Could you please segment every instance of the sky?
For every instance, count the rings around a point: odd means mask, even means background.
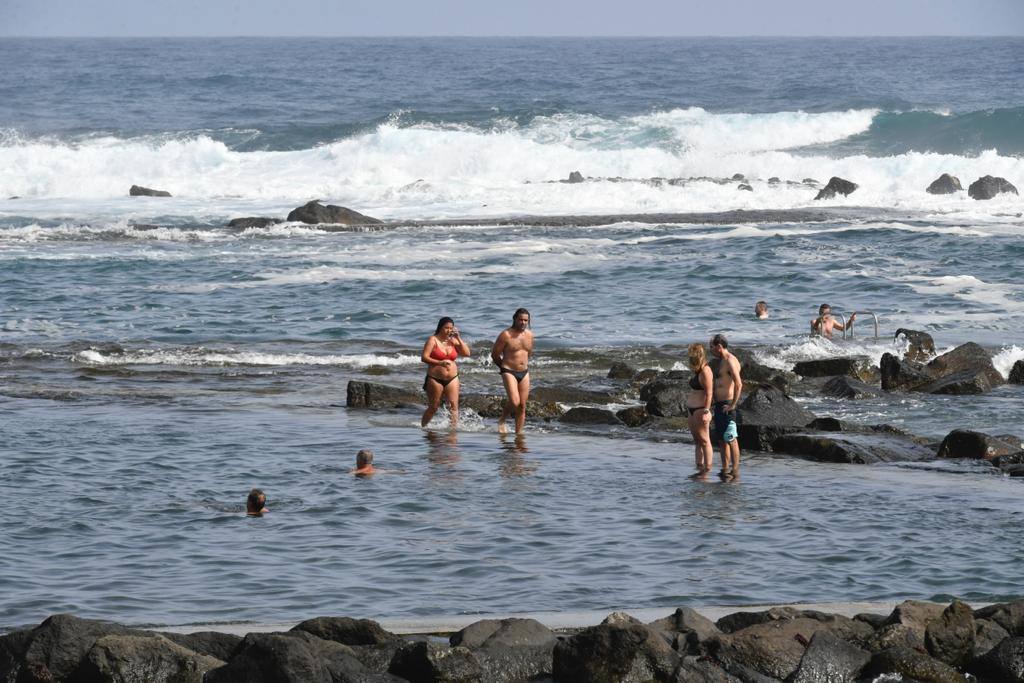
[[[0,0],[0,36],[525,36],[829,36],[1024,35],[1024,0],[854,0],[848,3],[815,0],[151,0]]]

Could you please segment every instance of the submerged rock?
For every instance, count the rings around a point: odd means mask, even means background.
[[[870,464],[882,462],[913,462],[929,460],[934,457],[933,452],[928,448],[907,437],[890,434],[845,433],[819,434],[794,433],[781,435],[772,441],[771,450],[775,452],[790,454],[818,462],[857,464]]]
[[[825,187],[820,190],[814,199],[818,200],[834,198],[838,193],[847,196],[851,194],[860,186],[855,183],[838,177],[832,177]]]
[[[136,185],[131,185],[129,192],[129,196],[171,197],[172,196],[170,192],[162,190],[157,190]]]
[[[987,200],[993,198],[999,194],[1006,193],[1018,194],[1017,188],[1002,177],[994,177],[990,175],[986,175],[972,183],[968,189],[969,196],[976,200]]]
[[[304,205],[293,210],[287,215],[287,221],[296,221],[311,224],[331,224],[354,225],[380,224],[384,222],[342,206],[320,204],[318,200],[313,200]]]
[[[965,458],[991,460],[999,456],[1009,455],[1020,451],[1020,445],[1007,442],[995,437],[977,431],[957,429],[952,431],[944,438],[937,452],[937,458]]]
[[[559,418],[561,422],[575,424],[593,424],[616,425],[622,424],[619,418],[610,410],[591,407],[581,407],[572,407]]]
[[[925,190],[931,194],[950,194],[959,191],[963,189],[958,178],[947,173],[944,173],[929,185]]]
[[[255,228],[260,229],[284,222],[280,219],[267,217],[243,217],[230,220],[227,225],[228,228],[241,230]]]

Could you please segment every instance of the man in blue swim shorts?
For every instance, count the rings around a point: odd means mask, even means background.
[[[738,405],[740,400],[743,386],[738,359],[728,349],[728,341],[724,335],[718,334],[712,338],[710,345],[711,354],[718,361],[711,364],[714,378],[713,407],[713,438],[721,444],[721,454],[722,466],[720,477],[726,480],[734,480],[739,478],[740,452],[737,429]]]

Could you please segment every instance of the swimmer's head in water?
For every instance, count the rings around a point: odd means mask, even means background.
[[[755,305],[755,315],[759,317],[763,317],[767,316],[768,310],[767,302],[763,301],[758,301]]]
[[[266,495],[261,489],[253,488],[248,495],[246,503],[246,507],[247,513],[254,514],[258,514],[265,508],[266,500]]]
[[[356,468],[359,469],[372,465],[374,456],[373,452],[368,449],[362,449],[357,453],[356,464]]]
[[[699,343],[693,343],[688,348],[688,360],[690,368],[694,372],[701,370],[706,363],[706,356],[703,344]]]

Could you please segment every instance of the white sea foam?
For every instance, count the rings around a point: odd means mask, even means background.
[[[993,355],[992,362],[996,369],[1002,374],[1004,378],[1008,378],[1010,372],[1016,362],[1020,360],[1024,360],[1024,348],[1014,345],[1013,346],[1005,347]]]
[[[878,364],[885,353],[892,353],[901,356],[906,352],[907,342],[903,339],[895,341],[888,339],[856,339],[844,340],[840,338],[828,339],[821,337],[808,337],[803,340],[786,346],[761,350],[755,354],[758,360],[766,366],[782,370],[792,370],[794,364],[802,361],[851,356],[867,356],[873,364]]]
[[[348,367],[358,369],[373,366],[397,367],[414,365],[420,362],[420,357],[408,354],[393,354],[318,355],[304,354],[280,354],[252,352],[221,351],[201,349],[145,349],[117,354],[108,354],[88,348],[75,354],[74,360],[82,364],[109,366],[139,365],[200,366],[271,366],[320,365]]]
[[[810,186],[766,183],[770,176],[799,181],[810,176],[822,182],[837,174],[861,185],[854,194],[825,201],[821,205],[879,206],[987,219],[996,214],[1020,212],[1024,204],[1018,195],[1003,194],[987,202],[975,202],[963,192],[943,196],[929,195],[923,189],[942,172],[950,172],[967,182],[986,174],[1002,176],[1020,186],[1024,181],[1024,160],[987,151],[975,157],[914,153],[879,158],[792,153],[791,148],[842,140],[869,127],[874,110],[824,113],[712,114],[700,109],[682,109],[616,120],[574,115],[539,118],[524,127],[511,125],[485,130],[464,126],[399,126],[390,122],[368,132],[311,149],[273,152],[238,152],[203,135],[174,141],[160,137],[131,139],[99,138],[73,144],[50,140],[0,140],[0,197],[18,195],[20,200],[0,200],[0,215],[27,215],[49,219],[67,215],[128,218],[140,221],[175,215],[214,220],[253,214],[284,216],[289,209],[312,198],[322,198],[386,218],[446,217],[525,214],[718,211],[733,209],[782,209],[811,205],[816,190]],[[652,178],[731,177],[736,171],[748,176],[755,192],[738,192],[734,183],[692,182],[679,185],[635,182]],[[170,190],[173,198],[127,198],[127,189],[132,183]],[[575,169],[594,181],[571,185],[547,182],[564,178]],[[626,183],[595,179],[632,178]]]
[[[1003,312],[1008,311],[1019,312],[1024,310],[1024,283],[1001,283],[982,280],[972,275],[966,275],[933,277],[919,276],[899,276],[895,280],[905,282],[917,293],[935,296],[948,295],[966,301],[989,305]]]

